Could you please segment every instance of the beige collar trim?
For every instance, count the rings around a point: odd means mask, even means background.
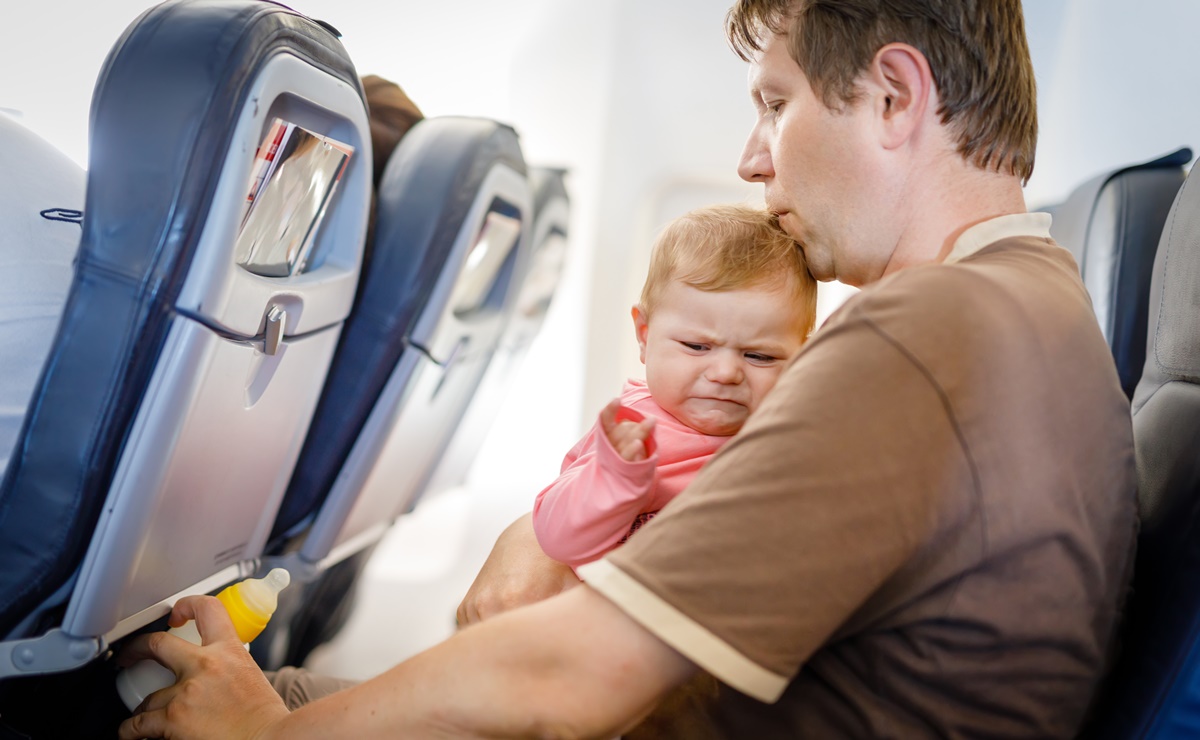
[[[970,227],[959,236],[943,264],[949,264],[969,256],[986,246],[1006,238],[1025,236],[1051,239],[1049,231],[1052,219],[1050,213],[1014,213],[993,218]]]

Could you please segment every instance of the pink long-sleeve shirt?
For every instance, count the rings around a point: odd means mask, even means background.
[[[599,421],[566,455],[558,478],[538,495],[533,510],[533,525],[539,544],[547,555],[574,568],[597,559],[622,542],[639,516],[657,512],[684,489],[707,461],[730,437],[705,435],[679,422],[652,399],[644,381],[630,380],[625,385],[620,400],[622,406],[644,416],[657,417],[652,454],[645,460],[634,462],[625,461],[612,446]]]

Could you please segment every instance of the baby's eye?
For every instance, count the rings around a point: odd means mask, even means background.
[[[752,352],[748,352],[743,355],[747,360],[754,364],[763,365],[768,365],[776,362],[778,358],[761,353]]]
[[[680,344],[686,348],[692,351],[699,352],[706,350],[707,346],[703,344],[684,341],[680,340]]]

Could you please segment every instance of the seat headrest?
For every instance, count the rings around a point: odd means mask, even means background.
[[[1047,209],[1053,213],[1052,235],[1059,244],[1071,251],[1082,271],[1086,269],[1089,229],[1101,200],[1101,195],[1109,184],[1123,175],[1140,170],[1184,167],[1192,158],[1192,150],[1185,147],[1155,159],[1106,171],[1074,189],[1064,202]]]
[[[1097,321],[1114,357],[1123,390],[1131,398],[1145,365],[1148,313],[1148,297],[1156,248],[1172,203],[1185,178],[1184,165],[1191,159],[1191,150],[1183,148],[1158,159],[1107,171],[1079,186],[1055,212],[1051,232],[1054,239],[1073,253],[1092,302]]]
[[[1188,177],[1173,203],[1158,246],[1151,285],[1149,330],[1145,368],[1133,400],[1135,413],[1160,386],[1173,381],[1200,383],[1200,186],[1193,177]]]

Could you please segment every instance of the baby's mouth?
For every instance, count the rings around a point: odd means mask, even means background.
[[[719,397],[700,397],[699,400],[732,404],[740,406],[744,406],[747,405],[743,402],[735,399]]]

